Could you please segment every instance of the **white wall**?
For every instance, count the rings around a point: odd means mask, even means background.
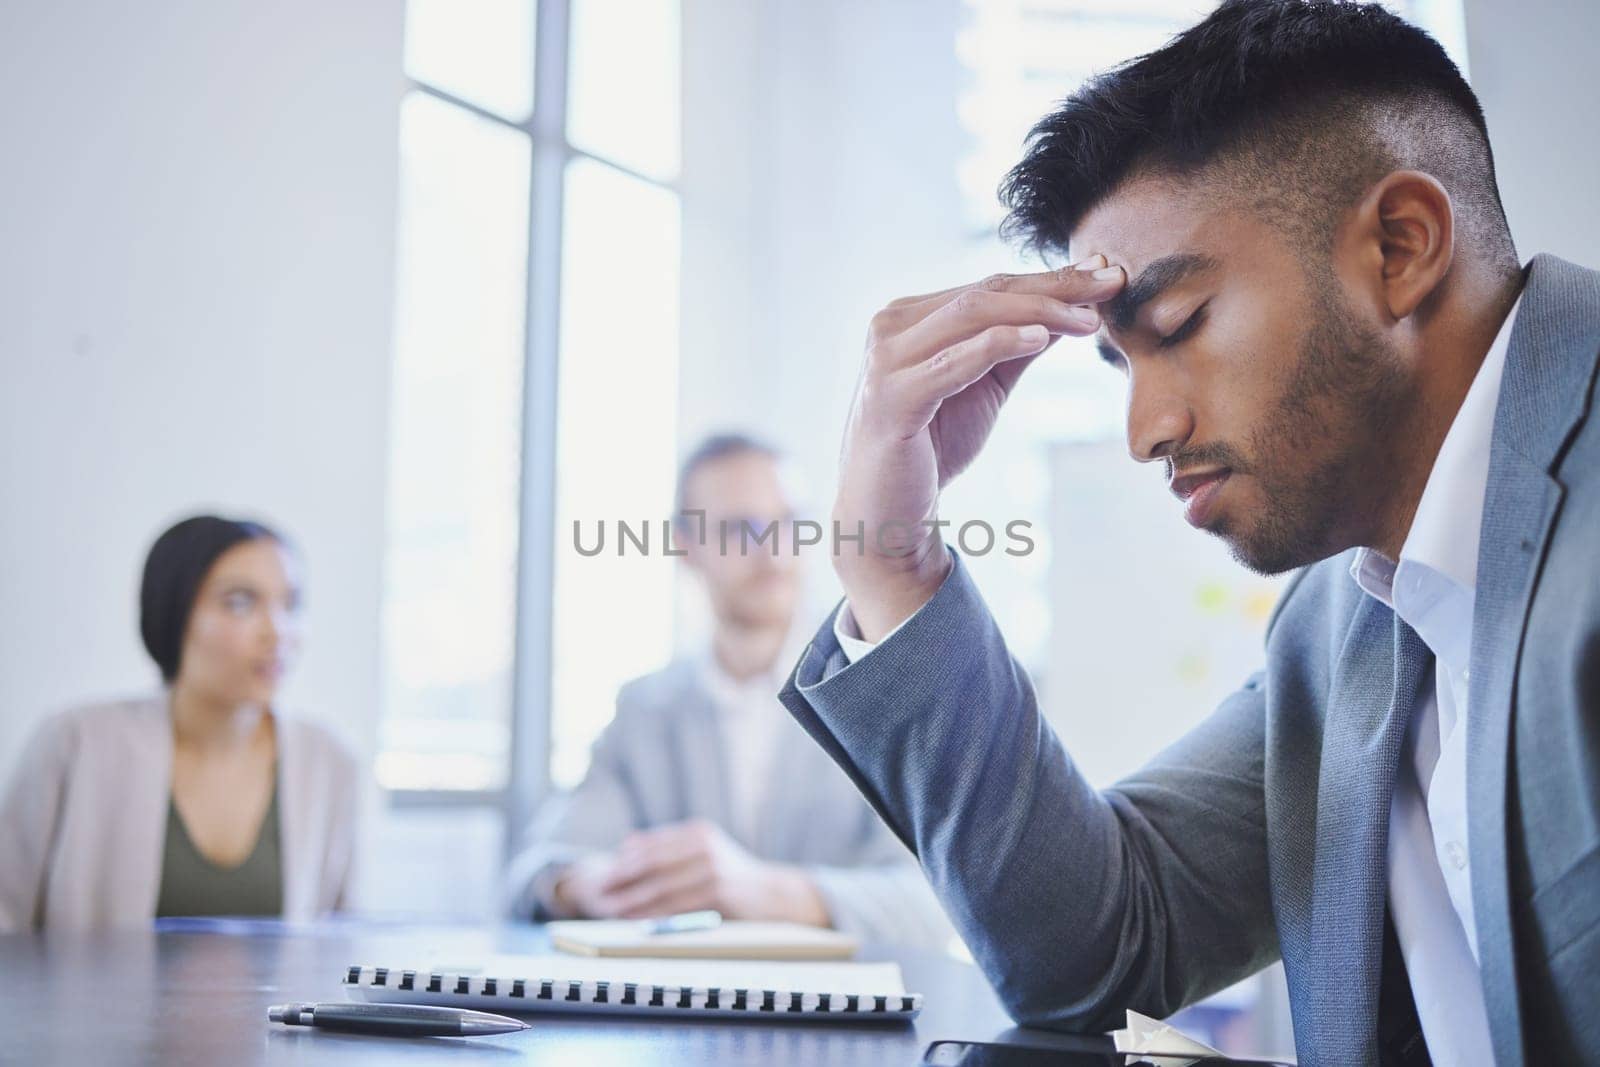
[[[74,702],[151,688],[157,678],[138,641],[135,596],[144,551],[167,522],[198,508],[265,516],[298,541],[308,562],[307,654],[290,687],[288,705],[331,723],[366,755],[376,727],[380,580],[402,0],[261,4],[235,0],[163,0],[155,5],[88,0],[11,0],[0,18],[0,294],[0,776],[36,718]]]
[[[948,285],[965,276],[968,243],[954,167],[961,145],[955,112],[959,71],[954,45],[960,0],[806,0],[684,0],[683,294],[679,444],[685,449],[705,433],[728,426],[755,430],[789,450],[823,518],[829,513],[842,428],[870,315],[894,297]],[[814,605],[837,596],[830,570],[819,554],[810,569]]]
[[[1590,0],[1464,0],[1471,81],[1485,108],[1502,196],[1518,250],[1524,261],[1539,252],[1549,252],[1592,268],[1600,268],[1600,194],[1600,71],[1596,65],[1596,43],[1600,41],[1600,4]]]

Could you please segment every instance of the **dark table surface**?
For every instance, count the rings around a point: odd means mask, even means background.
[[[497,953],[535,953],[548,950],[543,931],[530,925],[480,928],[342,922],[292,927],[269,923],[240,923],[227,932],[190,928],[80,935],[50,934],[0,936],[0,1063],[215,1065],[342,1063],[530,1063],[592,1067],[617,1065],[804,1064],[916,1065],[933,1039],[1000,1041],[1088,1051],[1110,1049],[1110,1041],[1013,1029],[981,974],[970,965],[932,954],[868,951],[862,957],[900,962],[908,989],[924,995],[924,1009],[915,1023],[877,1026],[803,1023],[701,1022],[549,1015],[529,1016],[533,1029],[492,1039],[406,1039],[349,1035],[267,1023],[267,1006],[286,1001],[345,1000],[338,978],[350,964],[406,960],[465,959]]]

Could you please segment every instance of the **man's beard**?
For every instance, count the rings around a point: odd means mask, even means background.
[[[1314,318],[1300,346],[1298,357],[1282,396],[1250,439],[1248,472],[1256,478],[1266,502],[1253,523],[1224,521],[1216,530],[1241,564],[1262,575],[1278,574],[1332,556],[1372,536],[1382,500],[1397,475],[1396,433],[1415,392],[1399,360],[1382,337],[1347,311],[1332,278],[1314,279]]]

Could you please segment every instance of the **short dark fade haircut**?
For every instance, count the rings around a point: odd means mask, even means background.
[[[1065,254],[1072,233],[1091,209],[1131,177],[1174,176],[1216,185],[1284,231],[1302,247],[1329,248],[1340,218],[1378,180],[1393,170],[1413,168],[1431,174],[1447,189],[1454,207],[1458,242],[1515,269],[1517,259],[1497,189],[1485,118],[1479,101],[1443,48],[1428,34],[1376,4],[1331,0],[1225,0],[1210,15],[1157,50],[1130,60],[1088,81],[1030,131],[1024,158],[1004,177],[999,196],[1009,211],[1001,231],[1049,261]]]
[[[782,458],[782,453],[774,446],[753,436],[736,432],[724,432],[711,435],[701,440],[686,456],[680,466],[676,483],[675,504],[679,524],[688,521],[681,518],[686,502],[688,485],[692,477],[699,469],[712,462],[733,456],[753,453],[777,460]]]
[[[264,539],[287,545],[280,533],[263,523],[200,514],[177,522],[160,535],[149,550],[143,570],[140,595],[140,630],[144,645],[169,685],[180,674],[182,646],[198,592],[213,564],[225,551],[243,542]]]

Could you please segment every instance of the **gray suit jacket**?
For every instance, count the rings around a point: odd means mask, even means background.
[[[805,867],[818,886],[836,926],[869,941],[945,949],[954,934],[912,855],[871,809],[841,770],[776,706],[771,710],[780,720],[779,755],[772,766],[775,779],[754,840],[745,839],[732,819],[722,736],[698,667],[687,659],[625,685],[619,693],[615,718],[596,742],[587,776],[571,794],[548,799],[533,819],[525,848],[511,865],[508,881],[511,912],[524,917],[549,918],[541,898],[555,870],[587,852],[614,848],[628,832],[699,817],[714,822],[759,858]]]
[[[933,600],[865,659],[847,666],[827,621],[803,655],[782,699],[916,852],[941,899],[1012,1014],[1023,1023],[1087,1030],[1112,1028],[1126,1007],[1161,1017],[1282,957],[1288,976],[1300,1063],[1338,1065],[1407,1062],[1384,1015],[1396,992],[1411,1002],[1383,905],[1383,854],[1394,745],[1382,751],[1350,723],[1380,722],[1413,697],[1417,666],[1389,610],[1356,588],[1345,555],[1306,568],[1288,589],[1268,630],[1265,668],[1141,771],[1103,792],[1089,787],[1036,709],[1035,698],[960,561]],[[1533,260],[1510,342],[1495,423],[1479,560],[1467,719],[1470,849],[1480,963],[1497,1063],[1600,1063],[1600,419],[1591,415],[1600,342],[1600,275],[1544,255]]]

